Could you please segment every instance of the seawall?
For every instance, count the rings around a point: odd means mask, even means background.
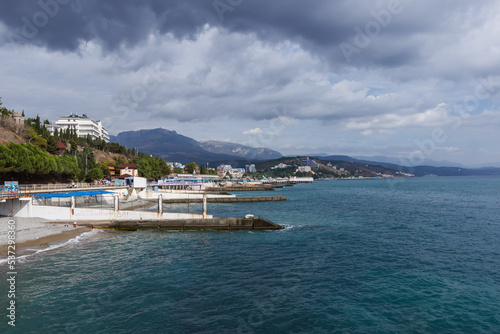
[[[159,220],[126,221],[98,222],[79,222],[80,225],[100,229],[127,230],[153,229],[176,230],[279,230],[285,228],[262,217],[215,217],[217,218],[197,219],[181,219]]]

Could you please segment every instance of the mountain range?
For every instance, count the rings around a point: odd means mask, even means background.
[[[203,164],[210,162],[233,161],[237,165],[246,162],[272,159],[282,157],[281,153],[267,148],[255,148],[230,142],[212,141],[199,142],[192,138],[179,134],[175,131],[159,128],[155,129],[122,132],[115,136],[110,136],[111,142],[116,142],[129,148],[136,148],[141,152],[160,156],[167,161],[186,163],[194,161],[199,164]]]
[[[206,141],[200,142],[192,138],[179,134],[175,131],[158,128],[154,129],[122,132],[110,138],[112,142],[116,142],[129,148],[135,148],[142,152],[159,156],[167,161],[175,162],[188,163],[193,161],[199,164],[209,163],[213,167],[221,163],[230,164],[236,167],[243,167],[246,163],[275,160],[283,157],[281,153],[267,148],[255,148],[235,143],[216,141]],[[500,168],[467,168],[461,165],[447,161],[436,162],[431,160],[425,161],[419,166],[404,166],[404,160],[400,159],[382,156],[364,156],[352,157],[345,155],[319,155],[309,155],[311,158],[315,156],[324,161],[354,163],[387,168],[413,174],[417,176],[433,175],[444,176],[495,175],[500,175]]]
[[[270,149],[261,147],[259,148],[255,148],[234,143],[229,142],[215,141],[204,141],[200,143],[202,148],[212,153],[232,155],[247,159],[254,160],[267,160],[276,159],[282,157],[282,153]]]

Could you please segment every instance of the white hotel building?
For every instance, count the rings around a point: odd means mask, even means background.
[[[109,142],[109,136],[107,131],[102,125],[101,121],[96,121],[87,117],[84,113],[81,117],[77,114],[72,114],[65,117],[61,117],[56,121],[55,125],[47,125],[47,129],[48,129],[52,135],[57,127],[58,131],[69,129],[67,128],[76,130],[77,136],[81,137],[85,137],[89,134],[94,140],[99,138],[103,139],[107,142]]]

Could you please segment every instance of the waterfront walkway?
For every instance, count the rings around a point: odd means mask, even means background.
[[[84,183],[79,183],[74,185],[70,184],[38,184],[20,185],[16,191],[7,191],[1,186],[0,199],[9,199],[25,197],[32,197],[33,195],[40,194],[63,192],[73,192],[85,190],[85,191],[98,190],[110,190],[125,189],[129,187],[125,186],[106,186],[96,185]]]

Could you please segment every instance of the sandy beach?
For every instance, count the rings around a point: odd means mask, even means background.
[[[25,255],[29,253],[63,243],[84,233],[90,231],[88,227],[79,226],[75,228],[67,223],[59,223],[49,222],[40,218],[34,218],[0,217],[0,248],[1,252],[0,259],[7,259],[8,233],[8,222],[14,220],[16,223],[16,255]]]

